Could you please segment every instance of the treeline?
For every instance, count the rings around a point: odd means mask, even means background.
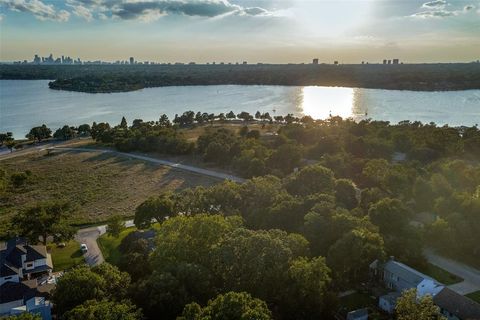
[[[51,66],[33,65],[0,65],[0,79],[57,79],[49,84],[52,89],[69,90],[87,92],[113,92],[137,90],[143,88],[165,86],[238,84],[243,85],[284,85],[307,86],[311,85],[413,90],[459,90],[480,88],[480,63],[465,63],[463,64],[421,64],[387,65],[368,64],[364,65],[331,65],[327,64],[313,65],[272,65],[268,64],[246,65],[139,65],[130,66],[104,65]]]

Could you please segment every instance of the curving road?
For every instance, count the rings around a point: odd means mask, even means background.
[[[112,150],[106,149],[74,148],[76,147],[53,147],[49,149],[60,150],[72,151],[81,152],[93,152],[108,153],[121,156],[145,161],[165,166],[172,167],[172,168],[191,172],[202,175],[208,176],[219,179],[224,180],[230,180],[241,183],[245,182],[245,179],[231,175],[214,171],[213,170],[205,169],[183,164],[155,158],[147,156],[137,154],[120,152]]]

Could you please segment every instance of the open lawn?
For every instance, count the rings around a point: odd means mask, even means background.
[[[430,263],[427,263],[426,267],[421,267],[416,269],[419,269],[417,270],[425,274],[446,285],[451,285],[462,281],[465,280],[441,268]]]
[[[136,227],[131,227],[124,230],[120,233],[119,237],[116,238],[104,233],[103,235],[99,237],[97,241],[104,257],[105,261],[114,265],[116,265],[120,262],[121,253],[118,248],[122,240],[130,233],[136,230]]]
[[[32,172],[25,185],[16,189],[10,187],[1,195],[0,208],[0,223],[15,214],[17,211],[41,201],[62,199],[70,202],[75,208],[71,221],[73,223],[92,223],[103,221],[115,214],[121,214],[127,216],[132,216],[136,207],[150,196],[158,194],[165,190],[177,190],[200,185],[211,185],[219,181],[211,178],[125,157],[91,152],[55,151],[48,156],[45,151],[0,161],[0,166],[7,171],[7,175],[28,170]]]
[[[84,263],[83,255],[80,249],[80,245],[76,241],[72,240],[72,241],[67,242],[65,247],[59,247],[54,244],[48,245],[52,257],[53,267],[54,267],[53,271],[55,272],[65,270],[73,267],[80,264]]]
[[[480,291],[476,291],[466,295],[469,298],[479,303],[480,303]]]

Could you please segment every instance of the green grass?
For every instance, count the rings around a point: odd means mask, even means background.
[[[465,295],[467,296],[465,297],[467,297],[479,303],[480,303],[480,290],[475,292]]]
[[[120,233],[119,237],[117,238],[107,235],[109,234],[104,234],[99,237],[97,241],[99,246],[106,261],[114,265],[118,265],[121,257],[121,253],[118,248],[122,240],[130,233],[136,230],[134,226],[126,229]]]
[[[451,285],[457,283],[462,282],[464,279],[453,274],[439,267],[429,263],[424,267],[417,268],[419,269],[417,270],[425,274],[446,285]]]
[[[156,195],[165,190],[179,190],[200,185],[207,186],[217,183],[217,179],[172,169],[167,167],[125,157],[95,152],[65,152],[55,151],[49,156],[42,152],[19,156],[14,158],[0,160],[0,166],[6,170],[8,176],[17,172],[31,171],[31,175],[26,185],[20,188],[14,188],[10,186],[0,194],[0,225],[7,221],[19,211],[43,201],[52,200],[64,200],[70,202],[74,209],[71,216],[70,223],[75,224],[95,223],[106,220],[113,215],[121,214],[126,217],[134,215],[137,206],[151,196]]]
[[[84,259],[82,253],[80,249],[80,245],[75,241],[71,240],[72,241],[67,242],[65,248],[58,247],[54,244],[49,245],[54,269],[52,270],[55,272],[65,270],[73,267],[80,264],[84,263]]]
[[[358,292],[342,297],[339,302],[340,302],[341,309],[346,311],[347,312],[362,308],[368,307],[372,305],[375,305],[376,301],[376,300],[369,295],[365,293],[361,293]]]

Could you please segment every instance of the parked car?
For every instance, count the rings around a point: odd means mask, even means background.
[[[88,251],[88,248],[86,244],[81,244],[81,245],[80,247],[82,252],[85,253]]]

